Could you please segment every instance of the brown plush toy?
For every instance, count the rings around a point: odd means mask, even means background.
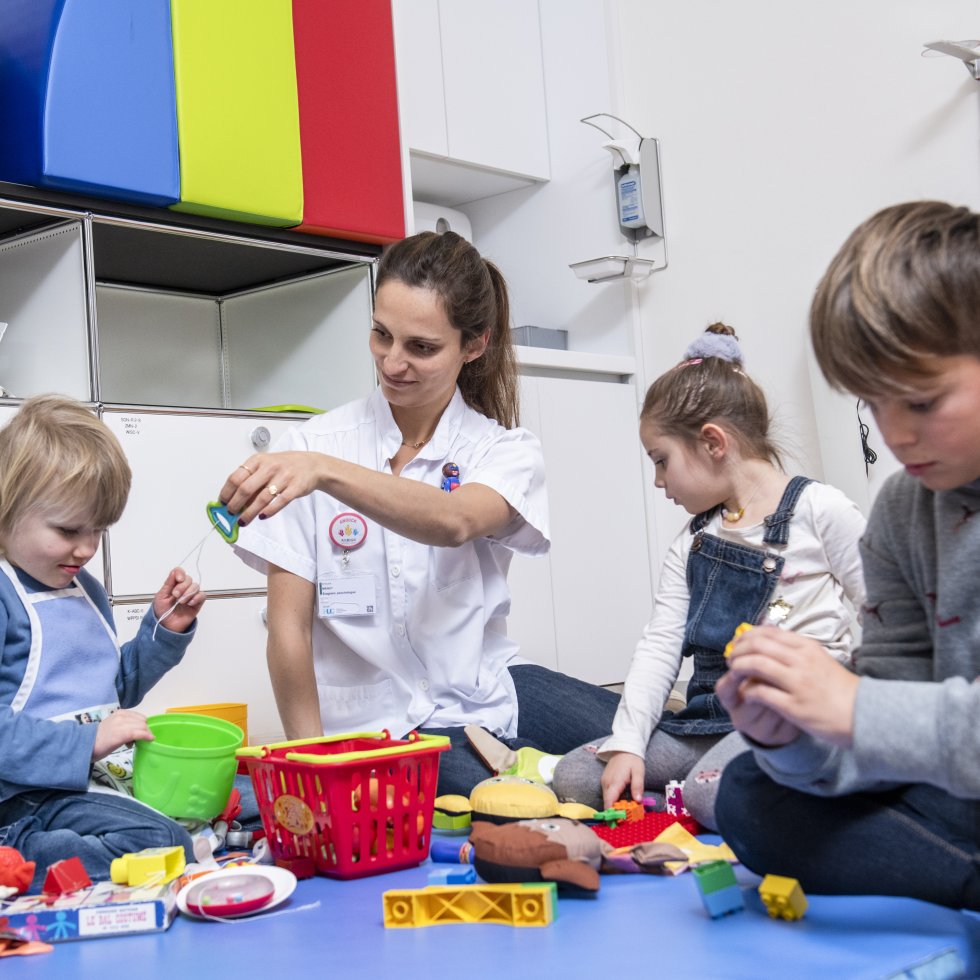
[[[481,878],[491,883],[554,881],[562,893],[594,894],[600,889],[600,873],[631,872],[665,873],[664,862],[687,859],[684,852],[671,845],[650,842],[626,848],[614,848],[581,822],[559,817],[552,817],[499,824],[475,821],[469,839],[473,849],[472,862]]]

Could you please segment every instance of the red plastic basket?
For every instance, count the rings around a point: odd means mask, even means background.
[[[237,754],[246,764],[254,787],[267,839],[276,862],[294,869],[302,877],[304,872],[345,879],[393,871],[419,864],[428,856],[440,753],[450,747],[448,738],[411,733],[404,739],[391,739],[389,731],[350,734],[240,749]]]

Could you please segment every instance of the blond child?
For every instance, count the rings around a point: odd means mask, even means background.
[[[108,878],[111,859],[149,846],[182,845],[191,857],[191,841],[185,830],[165,816],[118,792],[89,789],[97,764],[134,741],[153,739],[142,714],[130,709],[184,654],[205,596],[181,568],[172,569],[152,603],[134,640],[119,646],[105,589],[83,567],[95,554],[104,530],[120,518],[130,489],[131,471],[116,438],[85,406],[54,394],[28,399],[0,434],[0,645],[0,844],[16,848],[27,860],[37,862],[32,890],[38,890],[51,863],[78,856],[92,879]]]

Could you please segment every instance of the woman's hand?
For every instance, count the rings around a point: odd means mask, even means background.
[[[92,761],[98,761],[122,746],[137,740],[153,740],[154,736],[147,725],[146,717],[137,711],[129,709],[119,709],[99,722],[92,753]]]
[[[617,752],[606,763],[601,780],[604,807],[608,809],[614,803],[624,798],[624,790],[629,789],[631,798],[638,803],[642,800],[644,787],[645,767],[644,760],[638,756],[627,752]]]
[[[238,516],[240,525],[245,525],[260,515],[267,517],[277,513],[291,500],[307,495],[319,487],[320,475],[327,457],[322,454],[308,451],[290,451],[258,454],[250,457],[229,475],[219,494],[219,499],[227,508],[230,514]]]
[[[199,583],[191,579],[182,568],[177,567],[171,570],[166,580],[154,597],[153,608],[159,624],[166,619],[166,628],[172,632],[181,633],[186,631],[196,618],[207,597],[205,593],[200,591]]]
[[[768,745],[787,744],[801,730],[840,747],[850,747],[853,736],[854,712],[859,678],[833,659],[817,641],[776,627],[757,627],[739,636],[732,646],[729,671],[716,686],[716,691],[740,731]]]

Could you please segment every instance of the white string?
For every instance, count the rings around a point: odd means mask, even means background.
[[[182,569],[187,562],[196,552],[195,563],[195,571],[197,580],[200,588],[202,577],[200,567],[201,556],[204,548],[210,539],[211,531],[216,529],[216,525],[212,525],[202,538],[178,564]],[[151,639],[155,642],[157,630],[162,622],[182,603],[178,600],[164,613],[158,618],[153,630]]]
[[[287,914],[319,908],[321,904],[319,900],[301,906],[262,913],[262,909],[256,909],[254,912],[236,916],[228,916],[216,915],[208,912],[203,903],[207,889],[202,889],[198,906],[199,911],[195,914],[204,919],[229,924],[248,924],[250,919],[254,916],[262,914],[264,919]]]

